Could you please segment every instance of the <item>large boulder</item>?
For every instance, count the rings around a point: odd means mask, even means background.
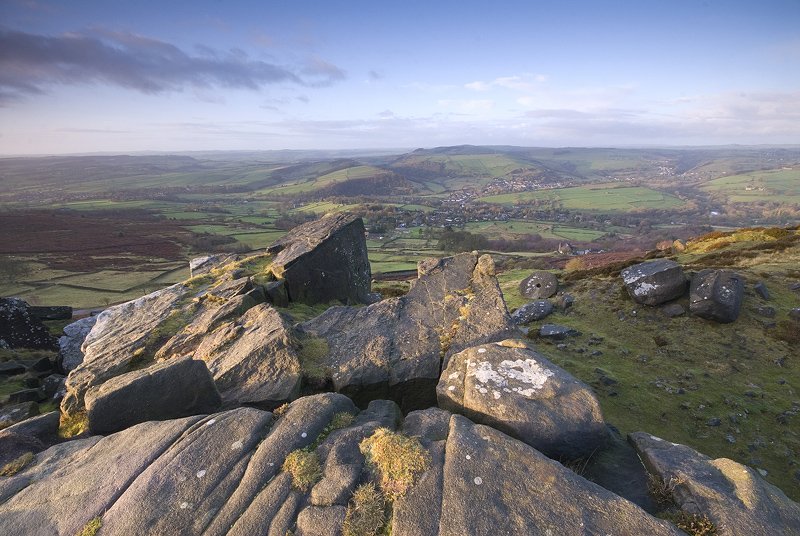
[[[361,218],[347,213],[327,214],[318,220],[297,226],[266,250],[275,255],[271,270],[283,280],[290,301],[311,304],[335,300],[355,304],[368,302],[371,285],[371,270],[367,252],[364,225]]]
[[[472,347],[452,356],[442,374],[436,390],[440,408],[465,415],[475,422],[489,425],[523,441],[552,458],[569,460],[588,456],[603,447],[608,435],[598,400],[590,388],[540,354],[528,348],[523,341],[510,340]]]
[[[434,388],[438,380],[442,362],[454,353],[472,345],[504,339],[516,333],[497,282],[491,257],[467,253],[439,260],[434,259],[420,263],[419,277],[405,296],[387,299],[365,307],[332,307],[321,315],[301,325],[308,339],[322,339],[326,350],[320,358],[320,365],[329,375],[336,390],[355,397],[360,405],[373,398],[390,397],[398,402],[405,411],[435,404]]]
[[[734,272],[727,270],[706,269],[699,272],[692,277],[689,302],[690,312],[702,318],[722,323],[732,323],[738,318],[744,293],[744,283],[742,277]]]
[[[78,367],[83,361],[84,355],[81,348],[86,338],[97,320],[97,316],[89,316],[67,325],[63,329],[64,335],[59,338],[59,357],[61,366],[66,374]]]
[[[554,307],[549,300],[537,300],[532,302],[525,304],[514,311],[511,316],[512,320],[518,325],[527,324],[531,322],[541,320],[553,313]]]
[[[680,297],[685,293],[687,286],[687,281],[680,264],[668,259],[660,259],[634,265],[622,270],[621,277],[630,296],[637,302],[645,305],[654,306]]]
[[[122,430],[139,423],[154,420],[164,420],[209,413],[219,410],[221,406],[221,398],[205,363],[187,356],[154,365],[145,369],[121,375],[87,391],[85,398],[89,427],[92,432],[102,434]]]
[[[84,409],[84,394],[89,387],[98,385],[111,378],[129,371],[144,360],[150,358],[165,335],[166,321],[184,305],[183,300],[189,293],[189,288],[181,284],[176,284],[128,302],[107,308],[97,316],[95,324],[85,339],[81,349],[84,355],[83,362],[69,373],[65,386],[67,391],[61,405],[62,411],[70,416]]]
[[[0,348],[22,348],[56,350],[56,341],[39,319],[31,315],[28,304],[23,300],[15,298],[0,298]]]
[[[767,482],[753,469],[728,459],[712,459],[686,446],[669,442],[642,432],[630,434],[629,440],[637,451],[648,470],[663,482],[670,483],[671,495],[678,506],[689,513],[706,516],[716,525],[718,536],[791,534],[800,535],[800,504],[788,499],[782,491]]]

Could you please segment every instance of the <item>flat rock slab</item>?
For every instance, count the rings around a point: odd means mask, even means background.
[[[721,270],[705,269],[694,275],[691,282],[690,297],[690,309],[691,313],[705,319],[723,323],[730,323],[735,321],[739,315],[744,292],[744,282],[741,276],[729,270]]]
[[[633,300],[644,305],[654,306],[680,297],[685,293],[687,286],[687,281],[682,269],[681,265],[671,260],[662,259],[633,265],[621,271],[621,275],[627,291]]]
[[[629,440],[639,454],[648,470],[666,482],[672,480],[675,484],[672,495],[677,505],[688,512],[706,516],[717,526],[719,536],[791,534],[800,535],[800,504],[792,501],[780,490],[763,479],[756,470],[727,459],[712,459],[686,446],[669,442],[642,432],[629,434]]]
[[[539,336],[546,339],[557,340],[563,340],[569,337],[580,335],[580,332],[572,328],[555,324],[543,324],[539,330]]]
[[[595,451],[603,447],[607,440],[607,432],[599,403],[591,388],[525,345],[522,341],[511,340],[469,348],[453,356],[442,374],[436,390],[440,408],[465,415],[474,421],[492,426],[532,446],[551,457],[564,460],[569,460],[591,455]]]
[[[363,220],[359,217],[346,213],[335,213],[293,228],[289,233],[268,247],[267,252],[275,255],[272,265],[274,271],[283,281],[290,301],[312,304],[339,300],[345,303],[367,303],[371,285],[371,268],[368,258]]]
[[[536,300],[538,301],[531,302],[520,307],[512,313],[511,317],[514,322],[519,325],[527,324],[531,322],[541,320],[548,316],[553,312],[554,308],[553,304],[547,300]]]
[[[164,420],[211,413],[220,409],[222,400],[205,363],[186,356],[154,365],[145,369],[121,375],[87,391],[85,398],[89,427],[92,432],[102,434],[122,430],[139,423],[154,420]]]
[[[530,299],[544,299],[549,298],[556,294],[558,287],[558,279],[553,273],[543,271],[534,272],[526,278],[522,280],[519,286],[520,294],[524,297]]]

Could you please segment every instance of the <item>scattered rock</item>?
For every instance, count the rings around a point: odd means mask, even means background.
[[[18,362],[14,361],[9,361],[7,362],[0,362],[0,375],[5,376],[14,376],[19,374],[23,374],[27,370],[26,366]]]
[[[607,434],[599,403],[590,388],[540,354],[526,348],[508,347],[497,344],[489,344],[469,348],[453,356],[442,374],[436,390],[440,408],[465,415],[474,421],[492,426],[519,439],[551,457],[562,459],[573,459],[589,455],[604,445]]]
[[[0,347],[11,348],[22,348],[56,350],[56,341],[39,319],[30,314],[29,306],[25,301],[15,298],[0,298],[0,342]]]
[[[83,362],[84,355],[81,348],[87,336],[97,321],[97,316],[90,316],[71,323],[63,328],[64,335],[59,338],[59,357],[62,368],[66,374],[73,370]]]
[[[757,314],[769,318],[774,318],[776,314],[775,308],[771,306],[761,306],[756,309]]]
[[[724,458],[714,460],[686,446],[668,442],[645,433],[637,432],[628,437],[649,471],[665,482],[676,482],[671,496],[680,508],[690,513],[707,516],[717,527],[719,536],[731,536],[747,534],[800,534],[800,505],[788,499],[782,491],[765,481],[756,470]]]
[[[41,383],[45,397],[52,400],[54,399],[59,400],[65,395],[65,383],[66,377],[58,374],[51,374],[43,379]]]
[[[367,302],[371,283],[371,269],[367,254],[364,225],[361,218],[348,213],[334,213],[296,227],[268,248],[267,252],[275,255],[272,265],[274,273],[284,280],[290,301],[312,304],[336,300],[354,304]]]
[[[706,423],[707,426],[714,427],[720,426],[722,421],[719,417],[713,417],[709,419],[708,419]]]
[[[204,362],[185,356],[154,365],[145,369],[121,375],[87,391],[85,401],[90,430],[94,433],[107,433],[122,430],[139,423],[151,420],[164,420],[214,412],[221,407],[221,397]]]
[[[646,305],[654,306],[678,298],[684,294],[687,286],[687,282],[680,264],[666,259],[660,259],[630,266],[620,273],[629,295],[637,302]]]
[[[738,317],[743,296],[744,287],[742,278],[733,271],[707,269],[699,272],[692,278],[690,294],[690,311],[694,314],[703,318],[721,323],[730,323],[735,321]]]
[[[754,291],[762,298],[765,300],[770,300],[770,294],[766,285],[762,281],[758,281],[753,287]]]
[[[796,320],[800,320],[800,308],[793,308],[789,311],[788,315],[790,319]]]
[[[543,324],[539,331],[539,336],[543,338],[554,340],[563,340],[569,337],[580,335],[580,332],[572,328],[554,324]]]
[[[563,312],[567,310],[574,304],[575,299],[571,294],[565,293],[560,296],[559,302],[559,306]]]
[[[550,272],[542,271],[534,272],[522,281],[519,286],[519,291],[522,296],[529,299],[544,299],[549,298],[556,294],[558,287],[558,280],[556,276]]]
[[[23,403],[8,405],[0,408],[0,430],[5,428],[39,414],[39,410],[38,403],[34,402],[23,402]]]
[[[665,305],[660,308],[662,313],[669,318],[673,318],[684,315],[686,311],[683,305],[674,302]]]
[[[789,289],[793,291],[800,291],[800,282],[797,282],[790,284]]]
[[[520,307],[512,313],[511,318],[516,324],[527,324],[531,322],[540,320],[546,317],[552,313],[554,308],[551,302],[547,300],[536,300],[538,301],[531,302]]]
[[[32,389],[25,389],[8,394],[8,403],[15,404],[26,402],[38,402],[44,400],[44,395],[41,389],[36,388]]]

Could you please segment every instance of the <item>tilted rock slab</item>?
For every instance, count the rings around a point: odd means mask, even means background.
[[[738,318],[744,291],[744,283],[742,277],[734,272],[727,270],[719,270],[707,269],[699,272],[693,276],[691,283],[689,308],[691,313],[706,319],[722,323],[732,323]]]
[[[687,280],[683,272],[681,265],[674,261],[666,259],[661,259],[633,265],[621,271],[621,276],[629,294],[634,301],[645,305],[654,306],[680,297],[685,293],[687,286]]]
[[[754,469],[725,458],[712,459],[686,446],[669,442],[642,432],[629,434],[629,440],[637,451],[648,470],[666,482],[672,481],[674,485],[672,496],[678,506],[688,512],[707,516],[717,527],[719,536],[760,535],[800,535],[800,504],[789,499],[781,490],[764,480]]]
[[[68,376],[65,384],[67,393],[61,405],[62,412],[71,415],[84,409],[84,394],[88,388],[120,374],[128,372],[147,344],[152,338],[152,334],[162,322],[181,306],[181,301],[190,290],[182,284],[176,284],[131,301],[110,307],[99,314],[94,325],[84,341],[82,348],[84,359]]]
[[[327,214],[318,220],[295,227],[286,235],[268,247],[266,252],[276,254],[272,264],[273,270],[284,282],[290,301],[312,304],[337,300],[352,304],[368,302],[371,285],[371,268],[368,258],[363,220],[359,217],[345,213]]]
[[[455,413],[461,413],[476,422],[489,425],[523,441],[552,458],[567,460],[588,456],[603,447],[609,437],[598,401],[591,388],[531,349],[523,341],[510,340],[472,347],[452,356],[442,375],[436,390],[440,407]]]
[[[85,400],[90,431],[101,434],[122,430],[139,423],[154,420],[164,420],[214,412],[220,409],[222,400],[205,363],[185,356],[113,378],[99,386],[90,388],[85,395]]]
[[[302,328],[308,335],[324,338],[330,350],[322,361],[330,372],[335,390],[353,395],[360,393],[370,398],[392,396],[405,410],[414,409],[415,397],[420,397],[416,382],[428,383],[431,390],[438,381],[442,359],[469,346],[507,338],[516,333],[495,277],[492,257],[467,253],[439,260],[433,259],[421,263],[418,278],[405,296],[387,299],[365,307],[332,307],[321,315],[302,324]]]

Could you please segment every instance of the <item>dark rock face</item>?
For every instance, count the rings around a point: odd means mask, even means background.
[[[598,400],[590,388],[539,354],[531,350],[522,341],[511,340],[469,348],[453,356],[444,370],[436,390],[440,408],[465,415],[476,422],[489,425],[523,441],[550,457],[560,459],[575,459],[589,455],[602,448],[607,439],[607,432]]]
[[[517,325],[527,324],[531,322],[541,320],[549,315],[553,312],[554,308],[551,302],[547,300],[539,300],[523,305],[512,313],[511,318]]]
[[[14,298],[0,298],[0,347],[9,348],[23,348],[53,350],[57,349],[55,339],[39,319],[30,314],[29,306],[25,301]]]
[[[543,338],[554,340],[563,340],[569,337],[581,334],[573,328],[554,324],[543,324],[539,331],[539,336]]]
[[[0,409],[0,428],[5,428],[39,414],[38,404],[35,402],[21,402],[23,403],[8,405]]]
[[[288,295],[284,281],[277,281],[268,283],[264,287],[264,291],[268,302],[277,307],[287,307],[289,304],[289,300]]]
[[[64,335],[59,338],[59,356],[62,368],[67,374],[83,362],[84,355],[81,348],[87,336],[92,329],[97,319],[97,316],[90,316],[71,323],[63,328]]]
[[[0,431],[0,467],[8,463],[27,452],[35,454],[60,441],[58,436],[59,418],[59,412],[51,412],[46,414],[31,417]]]
[[[69,306],[30,306],[29,309],[31,316],[40,320],[60,320],[71,319],[73,314],[73,309]]]
[[[505,339],[515,332],[495,277],[491,257],[462,254],[421,264],[419,278],[405,296],[389,299],[361,308],[333,307],[318,317],[302,324],[303,330],[310,336],[324,339],[329,350],[322,363],[330,371],[334,389],[348,394],[358,393],[366,399],[392,397],[406,410],[434,404],[433,391],[439,376],[442,359],[466,347],[484,342]]]
[[[730,323],[735,321],[739,314],[744,291],[744,284],[742,278],[733,271],[708,269],[698,272],[692,279],[690,293],[690,309],[691,313],[706,319],[722,323]]]
[[[371,284],[371,269],[367,254],[364,225],[362,219],[346,213],[328,214],[318,220],[295,227],[285,236],[271,245],[266,251],[274,254],[273,269],[283,280],[290,301],[312,304],[334,300],[355,304],[367,302]]]
[[[642,263],[628,267],[621,272],[621,276],[629,294],[634,301],[645,305],[654,306],[682,296],[686,292],[687,282],[680,264],[666,259],[661,259]]]
[[[629,435],[629,440],[637,451],[650,472],[667,481],[677,482],[672,493],[673,498],[678,506],[691,513],[706,515],[717,527],[719,536],[730,536],[748,534],[800,534],[800,505],[788,499],[782,491],[767,482],[753,469],[728,459],[712,459],[686,446],[671,443],[642,432]]]
[[[139,423],[151,420],[164,420],[214,412],[221,407],[221,397],[204,362],[186,356],[154,365],[146,369],[121,375],[87,391],[85,398],[90,430],[94,433],[107,433],[122,430]]]
[[[539,271],[531,274],[521,282],[519,288],[520,294],[526,298],[531,299],[544,299],[549,298],[556,294],[558,287],[558,281],[555,275],[549,272],[543,271]]]

